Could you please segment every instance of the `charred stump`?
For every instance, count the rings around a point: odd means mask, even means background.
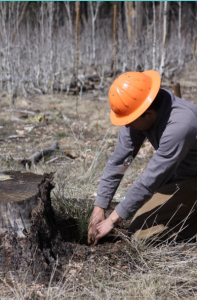
[[[53,173],[50,174],[38,175],[32,173],[10,172],[0,173],[0,270],[6,274],[10,271],[18,276],[22,275],[31,280],[39,276],[46,277],[50,276],[51,271],[58,256],[63,256],[67,260],[72,254],[72,245],[68,242],[64,241],[58,228],[55,219],[55,215],[51,205],[50,191],[54,188],[53,177]],[[65,226],[66,229],[66,221]]]

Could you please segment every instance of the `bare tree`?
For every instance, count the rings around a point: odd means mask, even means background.
[[[134,5],[133,1],[125,1],[125,10],[126,20],[127,34],[130,48],[131,50],[134,46],[135,40],[134,30],[134,26],[135,12]]]
[[[160,49],[161,51],[162,39],[162,19],[163,5],[163,1],[159,1],[159,12],[158,23],[159,21],[158,30],[157,43],[156,47],[157,49],[156,53],[157,57],[157,62],[159,66],[159,61],[161,56],[161,52]]]
[[[114,8],[114,12],[113,27],[114,43],[114,51],[113,66],[113,71],[114,73],[113,76],[115,80],[116,70],[116,43],[117,45],[116,36],[116,29],[117,19],[116,21],[117,15],[117,6],[115,3]]]
[[[160,67],[160,72],[161,78],[163,77],[164,73],[165,64],[166,52],[166,46],[167,30],[167,13],[168,3],[166,0],[164,3],[164,7],[163,24],[163,42],[162,55]]]
[[[152,63],[154,71],[156,68],[156,14],[155,7],[155,3],[153,0],[152,4],[153,2],[153,59]]]
[[[2,23],[2,28],[3,28],[2,32],[3,36],[3,43],[4,49],[5,49],[3,53],[4,57],[4,66],[3,68],[5,76],[10,75],[10,54],[9,56],[10,50],[9,31],[9,27],[8,25],[8,30],[6,24],[7,14],[7,10],[6,3],[4,2],[0,2],[1,19]],[[8,93],[11,94],[11,87],[9,79],[7,85]]]
[[[137,70],[137,68],[141,66],[141,62],[139,60],[139,42],[141,34],[142,24],[142,5],[141,1],[135,1],[135,34],[135,70]]]
[[[147,1],[145,5],[146,11],[146,31],[145,46],[146,53],[145,58],[145,69],[146,71],[149,67],[148,60],[148,54],[147,56],[148,50],[148,42],[150,38],[149,33],[149,13],[148,4]]]
[[[95,60],[95,54],[96,50],[95,41],[95,24],[99,9],[100,3],[101,2],[97,1],[96,2],[94,6],[94,2],[91,1],[89,2],[91,14],[92,26],[92,48],[93,46],[92,53],[92,58],[94,62]]]
[[[26,1],[24,5],[20,16],[18,20],[17,18],[17,25],[14,29],[12,35],[12,42],[14,42],[15,38],[16,32],[18,32],[18,29],[23,19],[29,3],[29,1]],[[18,10],[17,11],[18,13]]]
[[[179,49],[178,64],[181,65],[182,65],[183,61],[182,63],[182,45],[181,30],[181,15],[182,5],[180,0],[178,3],[179,8],[179,12],[178,25],[178,35],[179,45]]]
[[[195,10],[190,11],[197,6],[185,3],[183,15],[183,3],[179,1],[174,5],[170,6],[172,18],[167,22],[167,2],[150,2],[126,1],[122,3],[116,3],[118,9],[117,14],[117,36],[113,35],[113,5],[106,7],[103,2],[92,1],[81,4],[81,26],[78,34],[79,46],[78,70],[83,74],[93,72],[92,63],[97,65],[96,73],[102,78],[100,86],[104,88],[106,84],[105,74],[112,74],[112,57],[116,63],[116,67],[125,71],[126,67],[133,71],[137,68],[145,69],[154,68],[162,74],[177,71],[177,67],[184,66],[186,59],[192,63],[191,50],[194,39],[197,19]],[[75,3],[67,1],[58,3],[45,1],[39,2],[1,1],[0,6],[0,90],[4,90],[12,95],[17,87],[17,93],[52,93],[57,89],[61,92],[75,93],[76,89],[71,79],[76,71],[74,63],[76,58],[75,53],[75,30],[74,26],[75,12]],[[93,83],[86,81],[90,89],[98,85],[95,79]],[[167,25],[170,25],[170,35],[167,37]],[[102,7],[102,14],[98,13]],[[173,43],[176,37],[177,43]],[[194,53],[193,62],[195,57]]]
[[[53,93],[54,76],[53,73],[53,52],[52,37],[53,39],[52,35],[53,21],[53,1],[49,1],[51,2],[47,2],[49,6],[49,35],[50,51],[50,73],[52,77],[51,82],[51,93]]]
[[[69,29],[69,39],[71,47],[72,60],[74,60],[74,54],[72,40],[73,35],[72,32],[72,20],[70,8],[70,1],[65,1],[64,3],[65,5],[68,17]]]
[[[78,116],[78,68],[79,52],[79,20],[80,6],[80,2],[78,1],[75,2],[76,18],[76,60],[75,64],[76,80],[76,112]]]
[[[72,22],[70,8],[70,2],[68,1],[66,1],[64,2],[68,16],[69,24],[69,31],[71,37],[72,35]]]

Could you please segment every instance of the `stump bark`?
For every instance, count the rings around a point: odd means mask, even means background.
[[[67,260],[72,254],[72,244],[63,240],[59,229],[55,220],[55,215],[51,205],[50,191],[54,188],[53,180],[53,173],[50,174],[38,175],[32,173],[10,172],[0,173],[0,270],[6,274],[11,271],[15,275],[24,277],[29,280],[33,280],[39,275],[43,278],[49,277],[54,264],[58,256],[62,256]]]

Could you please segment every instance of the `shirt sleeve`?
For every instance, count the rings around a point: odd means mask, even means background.
[[[160,140],[159,147],[154,155],[150,161],[145,171],[134,183],[129,189],[123,201],[117,205],[115,209],[117,213],[121,218],[126,219],[132,217],[137,210],[147,201],[151,198],[154,193],[162,186],[164,185],[171,179],[182,160],[186,157],[194,142],[196,137],[196,129],[192,128],[187,124],[181,123],[183,124],[173,124],[168,128],[164,130],[163,135]]]
[[[123,163],[126,158],[131,155],[135,157],[145,139],[145,135],[141,132],[134,129],[130,127],[126,128],[124,125],[119,132],[117,145],[113,154],[109,160],[104,171],[104,173],[100,181],[98,188],[97,195],[94,205],[98,206],[102,208],[107,209],[124,175],[118,174],[119,170]]]

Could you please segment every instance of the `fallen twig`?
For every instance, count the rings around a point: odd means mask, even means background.
[[[47,123],[40,123],[42,124],[34,125],[35,126],[24,127],[25,130],[29,130],[27,131],[30,132],[36,128],[42,127],[47,125],[45,124]]]
[[[12,109],[8,109],[9,112],[19,113],[23,113],[35,115],[36,113],[32,111],[22,110]]]
[[[56,142],[55,140],[49,148],[46,148],[40,151],[38,151],[32,155],[32,156],[27,159],[23,159],[21,162],[24,166],[28,165],[30,168],[32,161],[35,164],[39,162],[42,158],[43,157],[49,155],[56,150],[59,149],[58,144],[57,140]]]
[[[22,138],[26,138],[26,136],[22,135],[12,135],[4,138],[0,138],[0,141],[5,141],[3,140],[9,139]]]
[[[45,163],[48,164],[49,164],[55,161],[60,158],[59,156],[54,158],[53,158],[50,160]]]

